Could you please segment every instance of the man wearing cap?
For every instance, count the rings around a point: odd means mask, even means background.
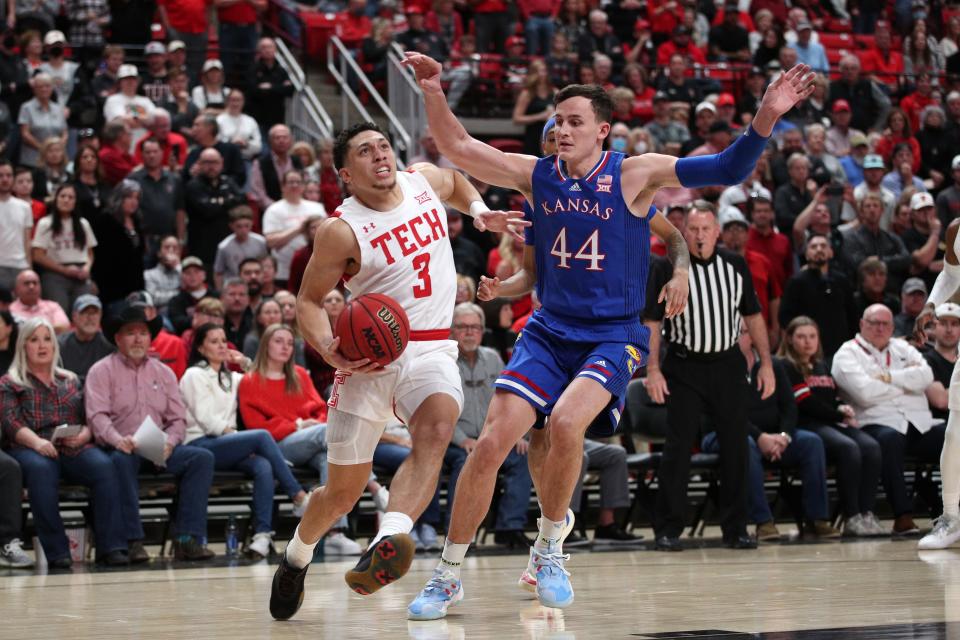
[[[732,129],[734,133],[738,133],[740,126],[737,120],[737,103],[732,93],[724,92],[717,97],[717,119],[727,124]]]
[[[955,155],[951,162],[951,175],[953,179],[953,184],[941,191],[937,196],[935,203],[938,217],[944,230],[955,219],[960,216],[960,155]]]
[[[151,341],[149,355],[157,359],[171,369],[178,380],[182,377],[187,367],[187,359],[188,355],[185,346],[180,338],[171,334],[161,327]],[[126,299],[126,303],[142,305],[147,321],[152,321],[159,316],[153,298],[149,292],[142,290],[131,293]]]
[[[939,248],[942,227],[939,219],[936,215],[933,197],[929,193],[919,192],[911,196],[910,204],[911,210],[910,227],[900,235],[907,249],[911,254],[912,261],[910,273],[917,276],[927,283],[932,286],[937,274],[943,269],[942,264],[943,252]]]
[[[882,182],[886,172],[886,168],[882,156],[875,154],[867,154],[863,160],[863,181],[853,189],[855,201],[859,203],[865,195],[871,194],[880,198],[883,203],[884,212],[881,221],[881,227],[888,228],[896,205],[897,199],[893,192],[883,186]]]
[[[921,278],[911,277],[906,280],[901,288],[901,311],[894,316],[894,336],[904,338],[908,340],[912,339],[916,319],[922,311],[927,298],[928,292],[926,284]]]
[[[137,94],[139,83],[139,74],[136,66],[129,64],[123,64],[118,71],[119,91],[110,96],[105,102],[103,112],[105,121],[109,121],[120,118],[130,127],[132,138],[137,140],[146,134],[146,130],[151,121],[155,106],[149,98]]]
[[[826,145],[827,151],[838,158],[849,154],[853,146],[852,142],[855,136],[866,147],[867,141],[862,131],[855,129],[850,126],[852,115],[850,103],[842,98],[833,103],[831,110],[831,118],[833,125],[827,130]]]
[[[739,11],[737,2],[728,2],[724,5],[722,22],[710,30],[709,38],[710,56],[717,61],[742,62],[749,62],[751,58],[749,43],[749,35],[747,30],[739,24]]]
[[[116,350],[115,346],[104,338],[101,330],[102,304],[96,296],[86,293],[75,300],[72,309],[73,330],[58,336],[60,352],[64,367],[78,376],[82,386],[88,372],[93,365]]]
[[[772,348],[775,348],[779,337],[779,312],[782,289],[781,285],[773,275],[773,267],[767,256],[747,248],[749,224],[745,216],[735,207],[730,207],[720,212],[721,240],[724,248],[743,257],[750,272],[756,294],[760,304],[761,313],[767,327]]]
[[[881,131],[884,127],[884,119],[891,104],[889,96],[874,81],[861,76],[861,64],[857,55],[849,54],[841,58],[839,65],[840,77],[830,83],[828,104],[831,105],[839,99],[847,100],[852,112],[851,126],[862,131],[874,130]]]
[[[717,119],[717,108],[711,101],[702,101],[696,107],[694,113],[694,130],[690,132],[690,137],[682,146],[680,152],[680,156],[687,156],[695,149],[706,143],[710,128]]]
[[[654,117],[645,127],[657,146],[657,150],[663,153],[677,153],[685,142],[690,138],[690,134],[686,126],[671,118],[670,109],[670,100],[665,92],[659,91],[653,97]]]
[[[160,318],[148,319],[143,305],[129,304],[107,324],[107,337],[116,344],[118,351],[94,364],[88,372],[84,394],[87,420],[93,431],[97,444],[107,449],[118,472],[121,515],[130,547],[130,555],[145,554],[141,543],[145,536],[140,516],[138,475],[142,470],[155,472],[161,469],[176,476],[179,482],[179,504],[174,523],[174,557],[179,560],[208,560],[215,555],[203,544],[207,533],[207,503],[214,472],[214,456],[202,448],[181,446],[186,431],[185,410],[175,376],[171,370],[149,354],[150,341],[161,330]],[[157,465],[139,456],[134,435],[148,417],[163,431],[166,438],[162,464]]]
[[[197,81],[208,47],[208,31],[209,19],[212,15],[212,2],[208,0],[158,0],[158,10],[161,23],[170,39],[182,41],[185,45],[188,73],[192,81]]]
[[[176,333],[181,334],[191,327],[194,308],[203,297],[218,297],[218,293],[207,286],[206,273],[203,262],[195,256],[188,256],[181,262],[181,291],[171,299],[168,305],[168,314]]]
[[[49,74],[53,80],[54,87],[62,104],[66,104],[72,93],[75,82],[75,76],[79,66],[77,62],[65,59],[65,49],[67,42],[63,32],[55,29],[48,32],[44,37],[43,42],[49,59],[41,64],[39,70]]]
[[[838,136],[833,144],[836,149],[844,140],[848,146],[848,152],[839,159],[842,168],[849,184],[855,188],[864,182],[864,163],[869,150],[869,145],[866,136],[859,132],[855,132],[847,138]],[[831,149],[831,133],[835,128],[831,128],[827,133],[827,149]]]
[[[147,44],[144,50],[147,66],[141,86],[144,95],[155,105],[160,105],[170,100],[171,96],[170,88],[167,82],[168,71],[166,66],[167,60],[167,48],[162,42],[152,41]]]
[[[797,52],[799,62],[806,64],[816,71],[822,73],[828,73],[830,68],[824,47],[820,43],[811,41],[812,27],[810,22],[804,19],[797,23],[796,27],[797,41],[791,45]]]
[[[932,336],[928,330],[927,338],[933,337],[931,342],[921,345],[920,350],[933,372],[934,382],[925,390],[934,419],[947,420],[949,415],[949,390],[953,372],[958,358],[958,344],[960,344],[960,305],[946,301],[935,308]]]
[[[677,25],[672,32],[671,39],[659,46],[657,50],[657,65],[667,66],[672,56],[677,54],[681,55],[688,64],[707,65],[707,60],[703,51],[692,42],[690,29],[684,25]]]

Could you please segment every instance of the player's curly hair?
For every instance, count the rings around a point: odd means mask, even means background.
[[[337,170],[343,168],[349,148],[349,144],[354,137],[365,131],[375,131],[382,134],[389,139],[389,137],[375,122],[360,122],[340,131],[334,143],[333,153],[334,161],[334,165]]]

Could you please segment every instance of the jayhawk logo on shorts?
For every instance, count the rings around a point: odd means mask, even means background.
[[[632,345],[625,345],[625,350],[629,358],[627,364],[628,370],[631,376],[640,365],[642,361],[642,356],[639,350]]]

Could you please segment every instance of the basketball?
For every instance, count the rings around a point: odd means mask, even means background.
[[[339,351],[349,360],[359,360],[365,358],[384,366],[399,358],[407,345],[410,331],[408,318],[402,307],[391,297],[375,293],[360,295],[348,303],[336,322],[336,334],[340,339]]]

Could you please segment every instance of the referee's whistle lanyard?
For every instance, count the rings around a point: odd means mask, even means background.
[[[889,345],[886,349],[885,358],[885,365],[883,362],[878,356],[876,349],[872,350],[862,343],[859,338],[855,338],[855,341],[860,348],[872,358],[885,374],[889,374],[891,363],[891,355]]]

